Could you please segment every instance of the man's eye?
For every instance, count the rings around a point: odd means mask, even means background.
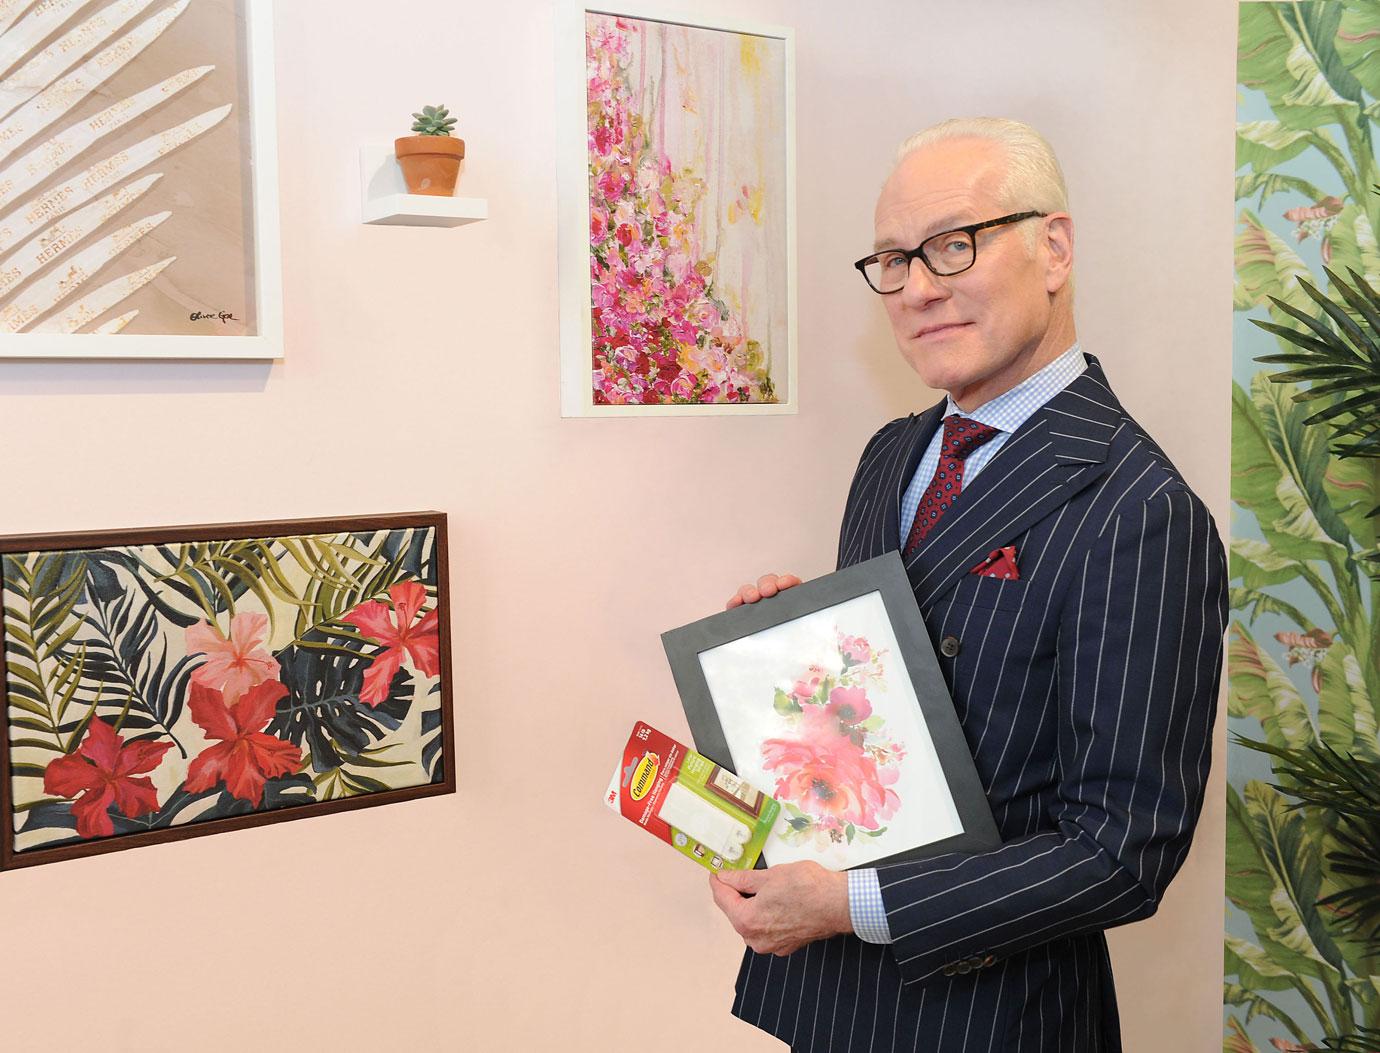
[[[884,269],[889,268],[893,269],[908,262],[906,257],[901,254],[897,253],[884,256],[878,258],[880,264]]]
[[[943,245],[943,251],[951,254],[955,254],[967,251],[968,244],[966,240],[961,238],[950,240]]]

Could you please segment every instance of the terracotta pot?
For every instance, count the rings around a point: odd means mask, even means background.
[[[448,196],[453,195],[458,175],[460,162],[465,153],[464,140],[449,136],[416,135],[395,139],[395,154],[401,166],[409,194]]]

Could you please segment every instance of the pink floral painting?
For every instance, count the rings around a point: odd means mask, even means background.
[[[784,44],[780,39],[588,12],[585,27],[589,215],[590,361],[593,403],[597,406],[773,404],[781,401],[787,384],[789,298]]]
[[[874,649],[866,638],[837,632],[838,664],[813,664],[805,668],[790,690],[776,688],[773,704],[783,723],[782,733],[761,743],[762,767],[777,777],[772,793],[781,802],[788,818],[779,833],[788,844],[813,844],[823,849],[863,836],[880,837],[902,804],[895,787],[899,777],[898,762],[905,757],[905,746],[887,735],[885,718],[873,713],[868,688],[884,681],[886,651]]]
[[[810,859],[833,870],[868,864],[963,833],[964,828],[909,669],[881,593],[872,591],[695,652],[711,699],[728,759],[738,777],[778,799],[782,814],[763,850],[769,865]]]

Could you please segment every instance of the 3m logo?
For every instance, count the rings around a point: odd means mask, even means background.
[[[640,801],[647,795],[655,781],[660,765],[660,760],[657,754],[648,751],[636,765],[630,781],[629,793],[633,801]]]

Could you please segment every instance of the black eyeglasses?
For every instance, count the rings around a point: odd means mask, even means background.
[[[975,233],[981,230],[1014,223],[1030,218],[1047,216],[1043,211],[1024,211],[942,232],[928,238],[913,250],[888,249],[860,259],[853,264],[874,291],[880,294],[894,293],[905,286],[911,261],[918,256],[935,276],[952,276],[973,267],[976,259]]]

